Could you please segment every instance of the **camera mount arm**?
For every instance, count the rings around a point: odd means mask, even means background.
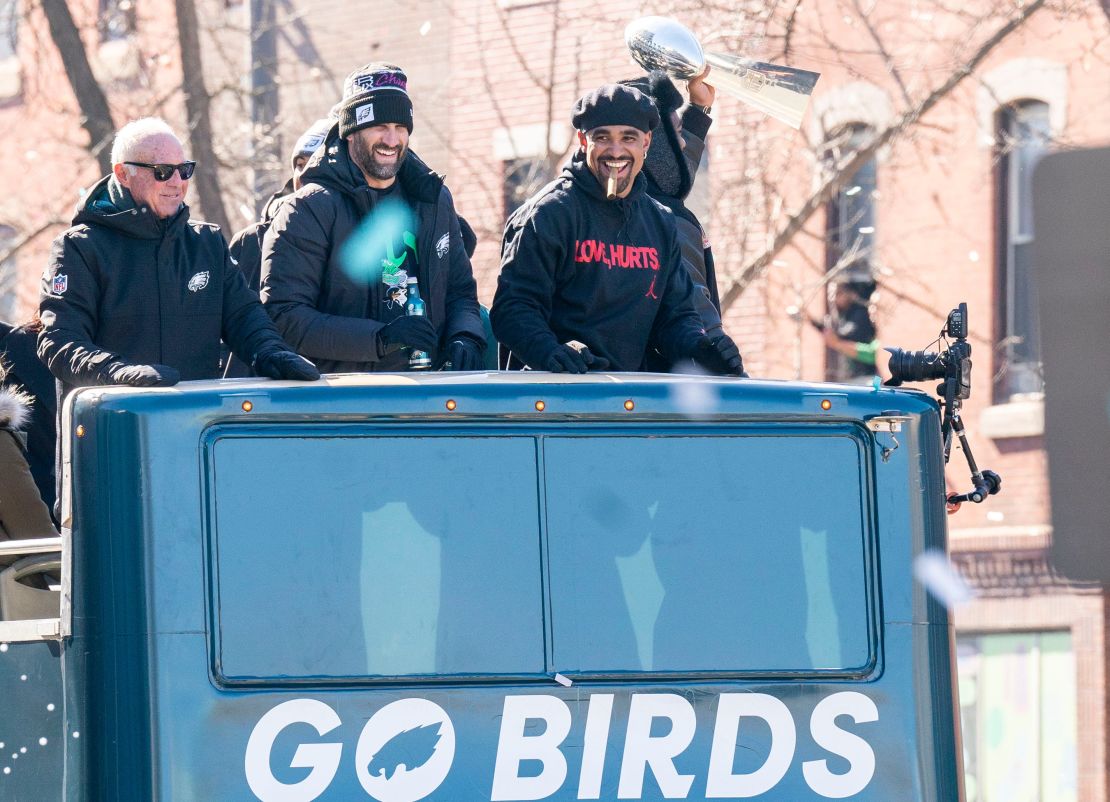
[[[969,444],[959,412],[959,402],[954,400],[945,405],[945,421],[943,425],[945,464],[949,461],[953,433],[959,440],[970,468],[973,487],[971,491],[961,494],[952,493],[947,496],[946,500],[949,505],[956,505],[966,501],[981,503],[987,496],[997,494],[1001,487],[1001,476],[992,470],[979,470]],[[955,411],[950,413],[951,408],[950,404],[955,404]]]

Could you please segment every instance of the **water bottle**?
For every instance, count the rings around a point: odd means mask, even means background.
[[[426,305],[419,295],[418,282],[416,276],[410,276],[407,280],[407,298],[405,306],[406,316],[426,316]],[[409,370],[425,370],[430,369],[432,364],[430,356],[426,351],[414,350],[409,355]]]

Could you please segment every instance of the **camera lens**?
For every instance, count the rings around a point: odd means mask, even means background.
[[[934,379],[943,379],[945,375],[945,366],[943,354],[926,351],[908,351],[896,348],[886,348],[891,355],[889,366],[891,379],[886,383],[890,386],[897,386],[906,381],[913,382]]]

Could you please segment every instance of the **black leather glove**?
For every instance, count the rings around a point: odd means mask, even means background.
[[[698,341],[693,358],[700,365],[714,374],[747,377],[738,348],[731,338],[724,334],[720,334],[712,337],[704,336]]]
[[[485,345],[480,344],[469,336],[461,335],[448,343],[446,358],[443,368],[447,370],[458,371],[469,371],[482,370],[484,366],[483,354]]]
[[[104,375],[109,383],[139,387],[166,387],[176,385],[180,380],[180,372],[173,367],[157,364],[151,365],[130,363],[118,361],[109,364],[105,370]]]
[[[253,365],[255,372],[259,375],[278,380],[313,381],[319,379],[321,375],[315,364],[303,357],[291,351],[285,350],[271,350],[256,355]]]
[[[433,324],[425,316],[402,316],[395,319],[379,330],[378,336],[382,346],[383,353],[391,353],[403,347],[407,347],[417,350],[433,353],[437,349],[439,337]]]
[[[583,344],[575,342],[557,346],[546,358],[543,367],[547,370],[553,372],[564,372],[582,374],[592,370],[606,370],[610,365],[609,360],[595,355]]]

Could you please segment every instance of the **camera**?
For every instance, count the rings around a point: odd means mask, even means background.
[[[967,400],[971,395],[971,345],[967,342],[968,328],[967,303],[960,303],[949,315],[938,339],[948,346],[945,350],[937,352],[929,351],[908,351],[897,348],[886,348],[891,355],[889,363],[890,379],[886,381],[887,386],[896,387],[907,381],[912,382],[939,379],[943,380],[937,393],[946,399]]]

